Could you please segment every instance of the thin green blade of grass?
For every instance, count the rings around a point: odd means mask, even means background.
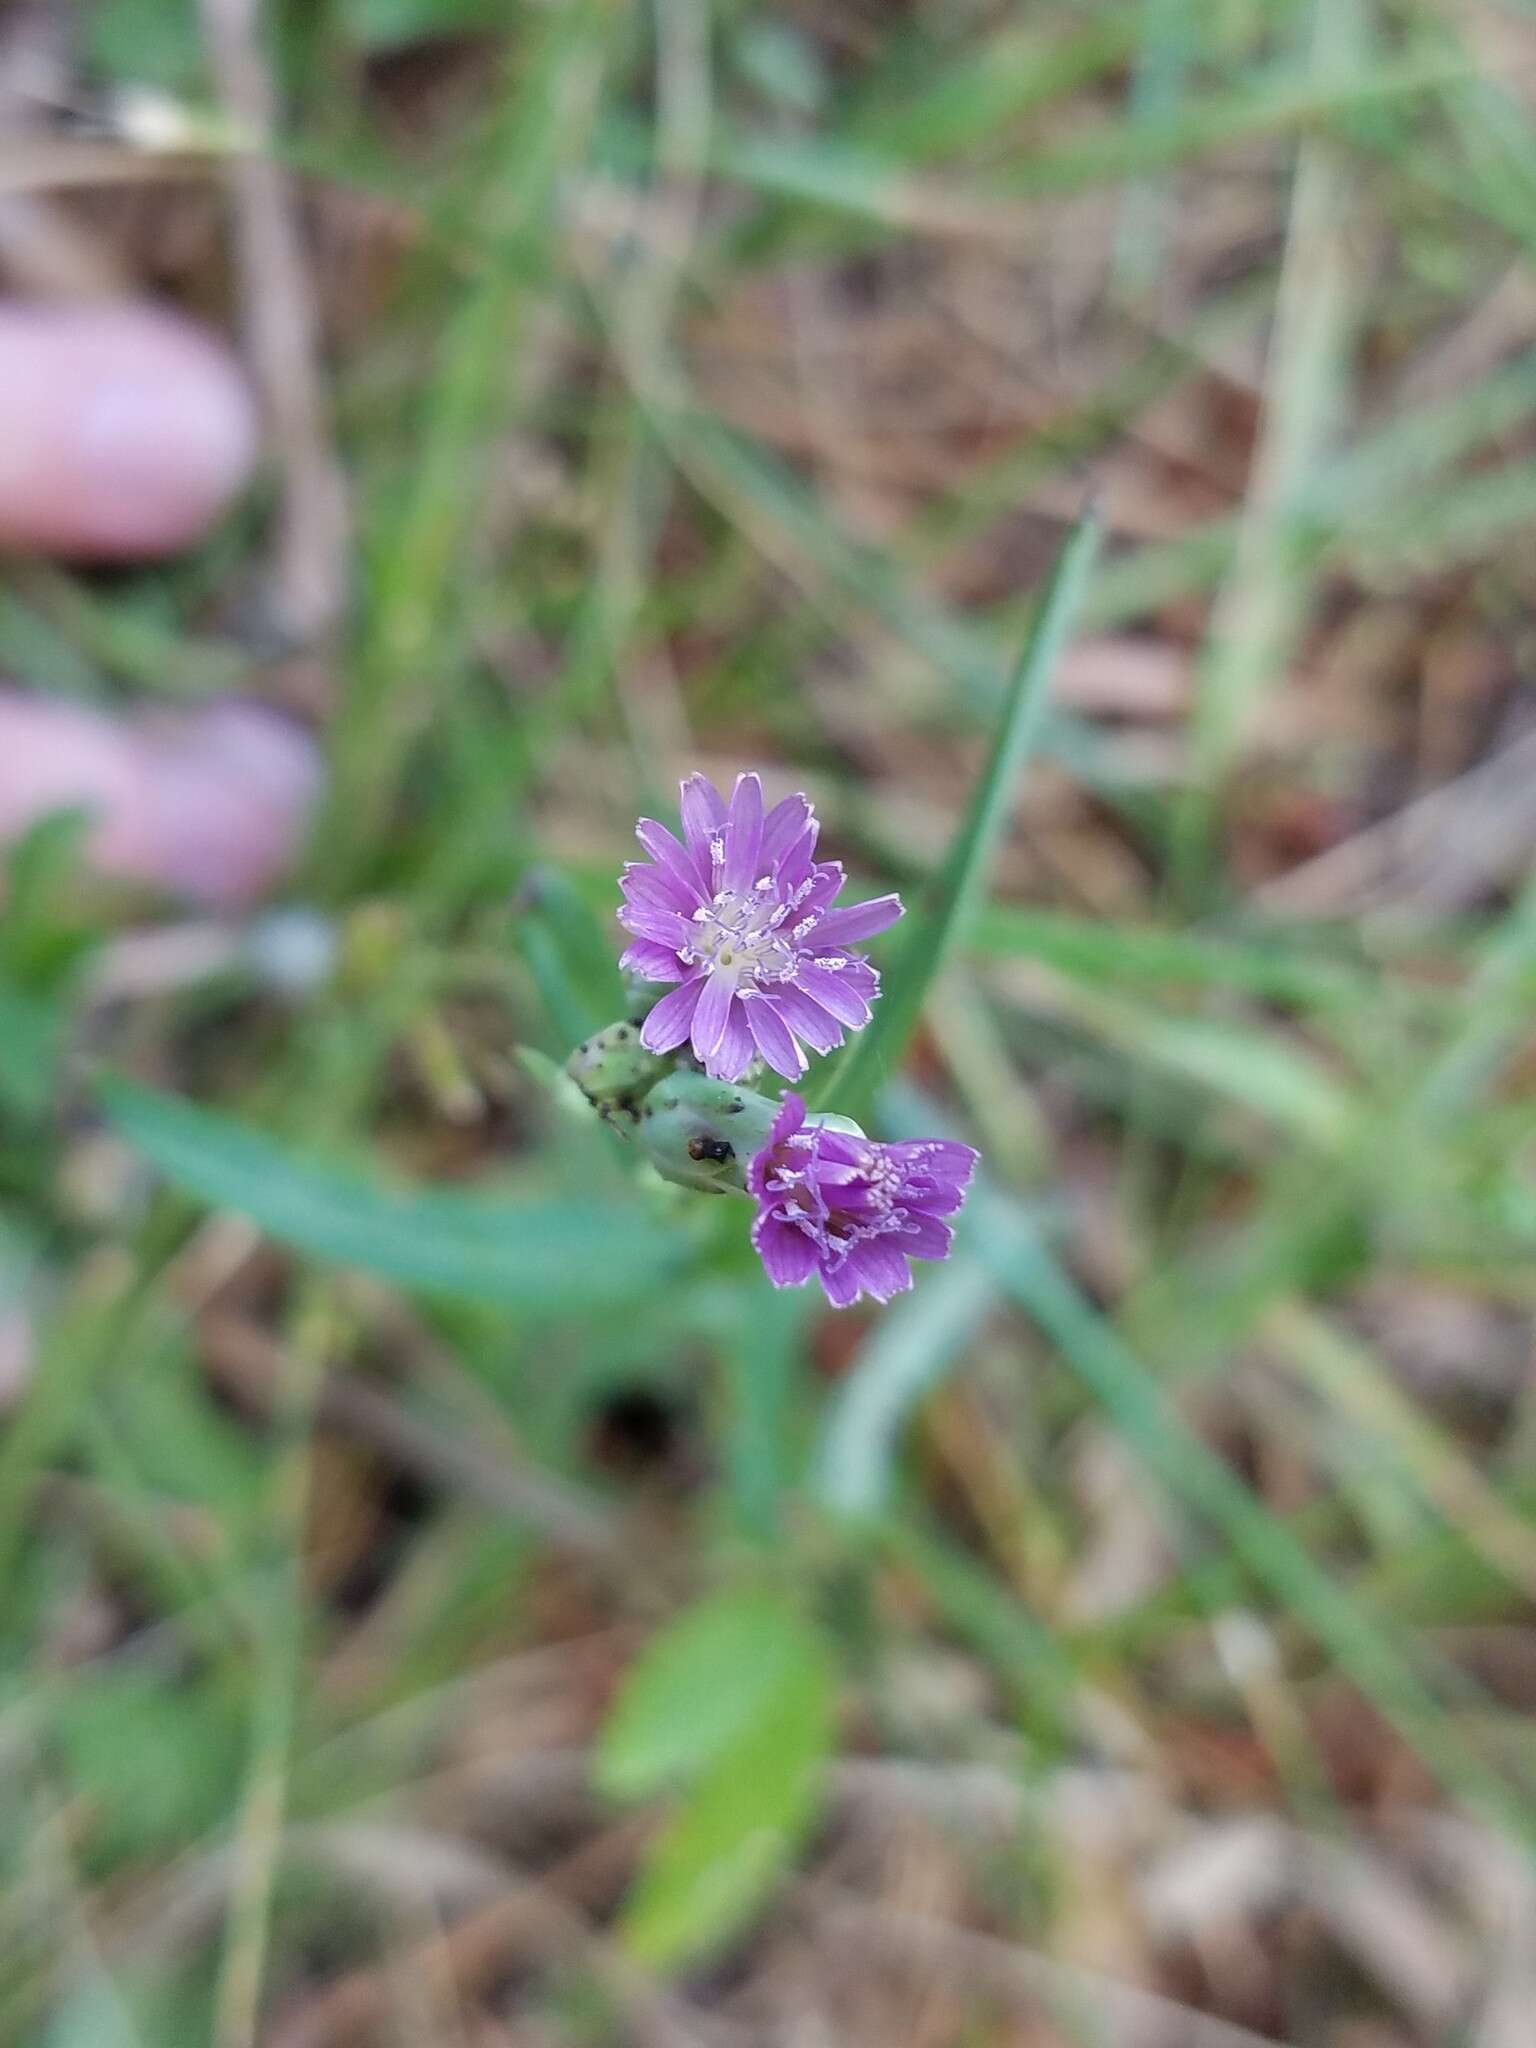
[[[815,1093],[821,1102],[834,1092],[843,1114],[859,1117],[867,1106],[882,1078],[897,1065],[948,949],[985,892],[989,873],[1008,821],[1021,774],[1036,745],[1052,675],[1077,618],[1098,549],[1101,527],[1093,510],[1086,512],[1063,550],[1041,600],[1006,699],[992,750],[927,905],[918,912],[889,971],[882,1000],[849,1057],[837,1062],[831,1081]]]
[[[1195,10],[1190,0],[1140,0],[1136,33],[1139,46],[1128,111],[1129,122],[1139,125],[1177,120],[1184,101],[1190,70],[1198,51]],[[1171,218],[1169,189],[1165,177],[1155,172],[1132,178],[1122,196],[1113,257],[1113,279],[1117,290],[1133,298],[1145,298],[1153,291],[1163,267]]]
[[[756,1277],[751,1284],[723,1290],[715,1322],[727,1409],[721,1428],[723,1474],[737,1526],[750,1541],[767,1544],[781,1539],[784,1508],[793,1483],[795,1418],[807,1356],[807,1328],[816,1306],[804,1291],[774,1291]]]
[[[288,1783],[306,1680],[305,1653],[309,1619],[304,1577],[305,1537],[315,1476],[315,1427],[325,1375],[341,1341],[342,1322],[328,1282],[306,1281],[293,1319],[274,1392],[273,1454],[255,1542],[263,1592],[249,1712],[244,1781],[232,1844],[231,1880],[214,2001],[214,2048],[244,2048],[255,2042],[272,1940],[277,1874],[289,1798]]]
[[[474,513],[487,483],[486,452],[496,446],[509,400],[508,370],[540,299],[556,275],[561,184],[591,140],[611,41],[610,9],[599,0],[551,10],[522,49],[504,96],[469,212],[480,215],[480,259],[471,285],[448,321],[422,412],[413,471],[393,491],[376,493],[382,512],[366,550],[371,611],[333,734],[333,797],[320,829],[314,865],[330,894],[354,877],[360,859],[369,858],[410,745],[428,710],[421,679],[443,669],[444,648],[458,629],[451,606],[467,560]]]
[[[1129,1003],[1088,979],[1077,981],[1038,972],[1028,977],[1026,1006],[1052,1019],[1059,1019],[1133,1060],[1139,1069],[1185,1081],[1264,1120],[1295,1143],[1338,1154],[1358,1130],[1357,1094],[1300,1045],[1248,1019],[1239,1023],[1218,1017],[1163,1014],[1145,1002]]]
[[[1230,571],[1213,612],[1192,727],[1191,783],[1173,819],[1173,876],[1187,889],[1204,884],[1214,838],[1219,788],[1246,736],[1265,689],[1281,685],[1310,607],[1313,549],[1303,545],[1295,510],[1321,467],[1343,408],[1354,319],[1354,265],[1345,228],[1351,217],[1352,177],[1345,158],[1326,138],[1313,136],[1301,148],[1292,194],[1259,441]],[[1311,28],[1310,77],[1320,92],[1361,68],[1360,27],[1353,0],[1318,0]]]
[[[37,1372],[0,1439],[0,1586],[7,1586],[26,1536],[29,1506],[40,1475],[72,1440],[81,1414],[94,1395],[100,1377],[125,1355],[138,1355],[136,1318],[143,1302],[143,1280],[128,1257],[105,1251],[84,1268],[74,1289],[54,1315],[43,1341]]]
[[[1380,977],[1368,963],[1345,958],[1337,949],[1311,948],[1290,933],[1260,937],[1162,928],[1120,919],[1087,918],[1049,908],[991,904],[979,911],[969,937],[974,952],[993,959],[1039,961],[1060,972],[1099,986],[1137,988],[1168,986],[1218,990],[1289,1004],[1304,1010],[1346,1009],[1377,999]]]
[[[1282,1302],[1268,1317],[1264,1333],[1300,1380],[1359,1432],[1365,1443],[1402,1472],[1422,1500],[1461,1532],[1470,1547],[1528,1598],[1536,1595],[1536,1525],[1508,1507],[1495,1488],[1465,1451],[1421,1412],[1368,1345],[1303,1301]]]
[[[1468,76],[1464,61],[1446,58],[1367,65],[1321,77],[1285,78],[1261,88],[1211,96],[1169,116],[1134,126],[1108,121],[1080,141],[1018,157],[1003,175],[961,183],[912,176],[904,160],[867,147],[818,134],[799,137],[743,131],[717,139],[710,166],[717,175],[761,194],[823,208],[890,229],[947,230],[971,236],[1001,235],[1018,223],[1018,201],[1084,190],[1107,182],[1151,173],[1248,142],[1329,126],[1362,107],[1435,93]]]
[[[984,39],[964,39],[948,52],[903,48],[896,64],[872,70],[843,124],[851,138],[905,163],[931,163],[961,152],[970,154],[1038,108],[1046,106],[1122,64],[1135,46],[1138,28],[1128,9],[1120,8],[1065,32],[1012,23]]]

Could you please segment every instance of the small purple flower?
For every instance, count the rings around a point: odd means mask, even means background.
[[[882,1302],[912,1286],[909,1258],[940,1260],[948,1258],[953,1232],[941,1219],[960,1209],[979,1154],[964,1144],[939,1140],[886,1144],[824,1126],[807,1126],[804,1100],[792,1092],[785,1095],[766,1144],[748,1167],[748,1189],[758,1205],[751,1238],[775,1287],[804,1284],[815,1272],[833,1306],[847,1307],[865,1293]]]
[[[884,930],[903,913],[895,894],[838,909],[831,907],[844,879],[842,865],[813,859],[820,825],[804,795],[788,796],[764,815],[762,785],[756,773],[739,776],[728,808],[708,779],[697,773],[681,784],[682,842],[657,821],[641,819],[636,835],[652,860],[626,864],[619,920],[634,937],[620,964],[649,980],[679,984],[649,1012],[641,1040],[650,1051],[663,1054],[687,1040],[710,1077],[734,1082],[758,1056],[791,1081],[807,1070],[801,1043],[822,1054],[842,1044],[845,1030],[867,1024],[880,981],[876,972],[849,944]]]

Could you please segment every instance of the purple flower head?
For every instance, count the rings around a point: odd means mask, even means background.
[[[751,1238],[775,1287],[803,1284],[815,1272],[831,1304],[845,1308],[865,1293],[882,1302],[912,1286],[909,1258],[941,1260],[948,1257],[953,1231],[942,1219],[960,1209],[979,1154],[966,1145],[940,1140],[886,1144],[831,1128],[807,1125],[804,1101],[794,1092],[785,1095],[765,1146],[750,1162],[747,1188],[758,1204]]]
[[[838,909],[831,907],[844,879],[842,865],[813,859],[820,825],[804,795],[788,796],[764,814],[762,786],[756,773],[739,776],[728,808],[706,777],[696,774],[681,784],[682,842],[660,823],[642,818],[636,835],[652,860],[625,866],[619,920],[634,937],[620,964],[649,980],[679,984],[653,1008],[643,1026],[642,1041],[651,1052],[666,1053],[687,1040],[710,1077],[734,1082],[758,1056],[792,1081],[807,1070],[801,1043],[822,1054],[842,1044],[845,1030],[867,1024],[880,981],[874,968],[847,947],[886,928],[903,913],[895,894]]]

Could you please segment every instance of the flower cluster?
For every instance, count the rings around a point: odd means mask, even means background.
[[[567,1070],[604,1117],[627,1120],[660,1173],[702,1192],[740,1191],[756,1201],[752,1240],[773,1285],[784,1288],[818,1278],[830,1302],[842,1308],[867,1295],[880,1302],[911,1287],[910,1259],[944,1259],[978,1155],[966,1145],[936,1139],[891,1145],[872,1140],[844,1120],[811,1116],[797,1092],[775,1101],[739,1083],[761,1063],[793,1083],[807,1071],[806,1050],[827,1054],[870,1020],[879,974],[855,948],[902,916],[895,894],[837,907],[843,868],[815,858],[819,826],[809,801],[798,793],[765,810],[761,780],[751,773],[739,776],[728,804],[702,774],[681,784],[681,838],[655,820],[641,819],[636,834],[649,859],[626,864],[619,919],[632,938],[620,964],[643,984],[671,984],[661,997],[638,996],[634,1016],[583,1043]]]

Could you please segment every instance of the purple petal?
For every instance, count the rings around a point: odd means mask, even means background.
[[[714,1073],[713,1061],[724,1040],[735,995],[734,985],[726,976],[716,973],[707,977],[694,1018],[691,1036],[693,1050],[709,1072]]]
[[[866,1138],[825,1126],[815,1126],[817,1163],[825,1178],[837,1185],[854,1176],[867,1176],[876,1156],[876,1147]]]
[[[704,976],[696,976],[673,990],[652,1009],[642,1026],[641,1041],[648,1050],[658,1053],[670,1051],[688,1038],[694,1015],[705,985]]]
[[[880,976],[863,955],[842,955],[843,965],[834,969],[844,986],[855,991],[868,1003],[872,1004],[880,992]],[[818,964],[827,965],[827,961],[818,960]]]
[[[746,1020],[758,1053],[776,1071],[790,1080],[798,1079],[806,1070],[806,1062],[788,1028],[772,1007],[772,999],[757,999],[744,1005]]]
[[[927,1214],[909,1212],[907,1225],[902,1232],[900,1240],[901,1250],[909,1257],[931,1260],[943,1260],[949,1257],[954,1233],[948,1225]]]
[[[749,1162],[747,1174],[748,1190],[760,1201],[768,1200],[766,1182],[777,1155],[791,1137],[800,1130],[804,1123],[807,1108],[802,1098],[792,1090],[786,1092],[780,1103],[764,1146]]]
[[[813,880],[799,908],[800,918],[812,914],[823,915],[842,888],[845,878],[842,864],[838,862],[815,863]]]
[[[756,1049],[747,1016],[748,1005],[738,997],[730,1006],[725,1033],[707,1069],[714,1078],[730,1081],[739,1079],[756,1057]]]
[[[911,1290],[913,1281],[906,1259],[894,1240],[889,1238],[874,1238],[857,1244],[847,1257],[846,1266],[853,1269],[862,1288],[878,1301],[888,1301],[894,1294]]]
[[[860,1277],[853,1267],[851,1257],[837,1262],[821,1265],[819,1276],[826,1296],[833,1307],[850,1307],[858,1298],[861,1291]]]
[[[970,1147],[950,1141],[929,1140],[896,1144],[888,1148],[889,1155],[901,1168],[906,1185],[903,1197],[938,1213],[947,1213],[960,1203],[980,1156]]]
[[[696,885],[686,888],[673,876],[664,870],[649,864],[632,863],[627,865],[621,878],[620,886],[626,900],[643,903],[689,917],[699,902],[699,893]]]
[[[817,828],[810,804],[803,794],[795,794],[783,799],[768,812],[764,822],[760,855],[763,868],[770,871],[790,849],[808,833],[811,846],[815,843]]]
[[[683,780],[680,789],[680,813],[687,845],[705,873],[711,873],[710,839],[723,828],[726,815],[725,805],[714,785],[700,773]]]
[[[764,1214],[754,1223],[752,1237],[771,1283],[778,1288],[803,1284],[810,1277],[816,1266],[816,1248],[810,1237],[799,1229]]]
[[[814,961],[803,961],[796,967],[792,984],[850,1028],[860,1028],[869,1021],[870,1008],[863,996],[844,979],[840,972],[823,966]]]
[[[776,1148],[803,1129],[807,1112],[805,1101],[797,1092],[790,1090],[784,1094],[770,1131],[768,1143],[769,1148]]]
[[[961,1142],[937,1139],[894,1142],[887,1147],[889,1153],[905,1167],[925,1166],[934,1171],[968,1180],[978,1161],[979,1153],[973,1148]]]
[[[819,830],[817,822],[813,819],[777,860],[775,871],[778,882],[785,891],[798,888],[811,877],[816,867],[814,856]]]
[[[696,935],[694,926],[675,912],[661,910],[642,903],[625,903],[616,914],[621,926],[638,937],[648,939],[680,952],[689,945]]]
[[[817,949],[847,946],[885,930],[903,915],[904,907],[896,893],[828,911],[820,921],[815,934]]]
[[[778,1014],[793,1033],[815,1052],[825,1054],[844,1043],[844,1031],[821,1005],[793,983],[777,985],[771,1000]]]
[[[725,860],[721,883],[727,889],[740,892],[749,891],[761,871],[760,857],[763,827],[763,798],[760,777],[747,772],[738,777],[731,803],[725,834]]]
[[[620,965],[622,969],[650,981],[669,982],[678,980],[685,971],[673,949],[646,939],[637,939],[621,954]]]
[[[694,856],[665,826],[654,820],[643,818],[637,823],[636,837],[662,870],[686,897],[689,910],[709,897],[707,863],[702,870]]]

